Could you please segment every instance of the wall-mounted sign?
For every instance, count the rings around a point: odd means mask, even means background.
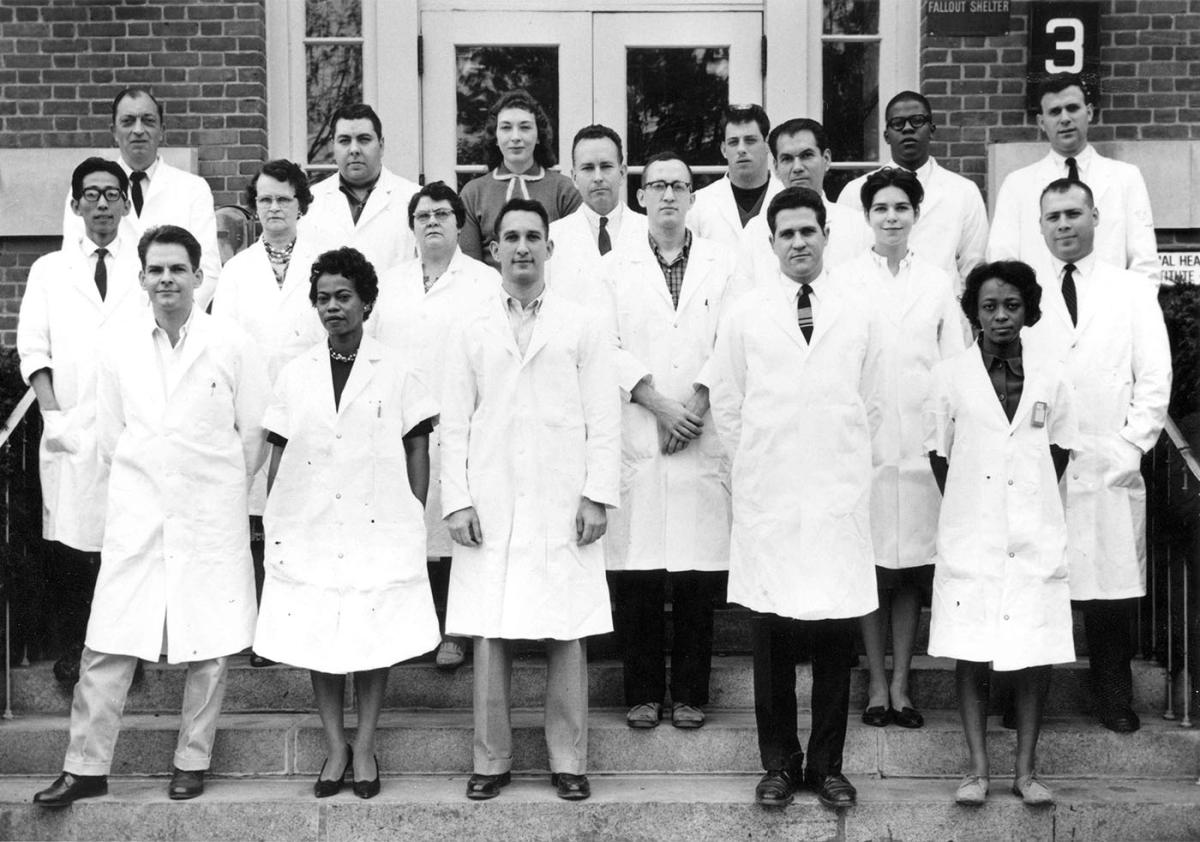
[[[1162,283],[1191,284],[1200,284],[1200,251],[1178,251],[1168,252],[1164,251],[1159,253]]]
[[[1047,76],[1063,73],[1081,74],[1089,88],[1088,97],[1095,105],[1100,88],[1100,20],[1101,4],[1090,2],[1065,2],[1035,3],[1029,5],[1029,59],[1027,75],[1027,100],[1029,109],[1035,112],[1041,109],[1037,98],[1037,87]]]
[[[942,36],[971,36],[1008,34],[1011,20],[1010,0],[925,0],[926,31],[929,35]]]

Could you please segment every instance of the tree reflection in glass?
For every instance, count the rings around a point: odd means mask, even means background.
[[[457,149],[456,162],[458,166],[485,165],[484,132],[489,109],[500,95],[514,89],[525,89],[543,106],[557,138],[563,136],[559,121],[559,83],[558,48],[554,46],[539,47],[517,46],[481,46],[457,45],[456,50],[457,69]],[[476,174],[476,169],[459,175],[460,186]]]
[[[362,50],[359,45],[337,44],[306,44],[307,62],[307,118],[308,162],[314,164],[333,163],[331,116],[341,105],[361,102],[363,98]]]

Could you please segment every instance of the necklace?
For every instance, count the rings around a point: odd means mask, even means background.
[[[357,354],[357,349],[349,354],[341,354],[330,347],[329,352],[331,359],[337,362],[352,363],[355,361]]]
[[[273,246],[264,239],[263,244],[270,262],[277,265],[285,265],[290,262],[295,244],[295,240],[283,247],[277,247]]]

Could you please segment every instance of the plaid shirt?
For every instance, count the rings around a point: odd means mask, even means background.
[[[652,235],[648,235],[650,246],[662,271],[675,308],[678,308],[680,293],[682,286],[692,243],[692,233],[689,229],[685,229],[685,239],[681,250],[674,260],[668,264],[664,259]]]

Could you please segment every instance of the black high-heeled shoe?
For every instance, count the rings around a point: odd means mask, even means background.
[[[315,797],[320,798],[330,797],[337,794],[342,790],[347,772],[352,772],[353,753],[351,747],[347,744],[347,760],[342,772],[335,780],[326,780],[321,777],[328,762],[328,757],[323,763],[313,789]]]
[[[355,779],[352,785],[352,789],[355,795],[363,799],[369,799],[379,794],[381,787],[379,771],[379,765],[377,757],[373,755],[376,767],[376,774],[373,780],[360,781]]]

